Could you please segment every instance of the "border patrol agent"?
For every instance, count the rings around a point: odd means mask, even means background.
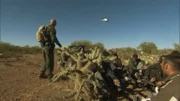
[[[163,62],[162,60],[161,67],[163,72],[168,75],[168,78],[166,79],[164,83],[165,83],[160,89],[159,94],[156,95],[158,96],[153,96],[151,99],[151,101],[180,101],[180,53],[176,53],[178,54],[170,54],[163,57]]]
[[[62,46],[59,42],[56,36],[56,31],[55,27],[56,25],[56,21],[57,20],[53,19],[51,21],[50,19],[50,23],[47,27],[46,32],[47,33],[46,36],[47,39],[46,40],[41,46],[42,46],[44,60],[44,64],[41,70],[40,76],[38,77],[42,78],[46,78],[45,72],[47,72],[47,76],[50,81],[53,76],[54,64],[54,52],[55,44],[59,46],[59,47],[63,47]]]

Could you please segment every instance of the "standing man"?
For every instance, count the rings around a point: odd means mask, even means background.
[[[153,96],[151,99],[151,101],[180,101],[180,53],[175,53],[177,54],[170,54],[166,56],[163,57],[163,62],[162,60],[161,67],[163,72],[168,75],[168,77],[165,81],[165,84],[160,88],[160,92],[157,96]]]
[[[53,76],[54,64],[54,52],[55,44],[59,46],[59,47],[63,47],[62,46],[59,42],[56,36],[56,31],[55,27],[56,25],[56,21],[57,20],[53,19],[51,20],[50,21],[50,22],[48,26],[46,26],[46,33],[45,37],[46,37],[45,43],[44,41],[41,45],[43,51],[44,63],[43,68],[42,66],[41,72],[39,77],[41,78],[45,78],[49,77],[48,78],[50,81]],[[47,77],[45,74],[45,72],[47,72]]]

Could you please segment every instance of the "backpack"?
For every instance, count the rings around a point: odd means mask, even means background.
[[[36,40],[39,42],[45,42],[46,40],[46,34],[47,26],[43,25],[41,25],[38,29],[38,31],[36,33]]]

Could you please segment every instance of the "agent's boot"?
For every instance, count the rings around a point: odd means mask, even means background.
[[[39,78],[43,78],[44,79],[49,78],[45,75],[46,74],[41,72],[39,76]]]

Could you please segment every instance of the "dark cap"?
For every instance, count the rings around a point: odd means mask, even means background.
[[[180,53],[178,52],[179,53],[174,53],[166,55],[163,57],[170,59],[180,59]]]
[[[175,69],[179,71],[180,71],[180,53],[175,53],[177,54],[169,54],[165,56],[164,57],[166,61],[170,61]]]

